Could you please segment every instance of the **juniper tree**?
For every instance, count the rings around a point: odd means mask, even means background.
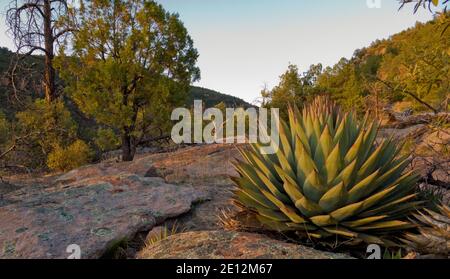
[[[74,35],[71,53],[62,58],[59,67],[61,75],[66,82],[68,93],[82,111],[89,116],[95,118],[97,122],[121,132],[122,158],[125,162],[133,160],[136,148],[143,136],[152,129],[157,129],[163,120],[170,121],[170,109],[180,101],[187,92],[191,83],[199,78],[199,70],[196,66],[198,54],[193,45],[193,41],[177,15],[166,12],[162,6],[153,1],[141,0],[117,0],[111,1],[93,0],[85,3],[81,2],[76,12],[79,23],[78,32]]]

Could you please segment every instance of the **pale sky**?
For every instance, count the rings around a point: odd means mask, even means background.
[[[346,0],[342,1],[332,0],[161,0],[159,1],[168,11],[178,13],[188,30],[200,54],[198,65],[201,69],[202,79],[196,85],[239,97],[251,103],[257,98],[265,84],[270,88],[277,84],[280,76],[287,68],[289,63],[298,65],[301,71],[306,71],[311,64],[321,63],[326,66],[335,64],[341,57],[351,57],[355,49],[370,45],[372,41],[390,36],[414,25],[416,21],[424,22],[432,19],[431,13],[422,10],[416,14],[412,14],[412,6],[407,6],[403,11],[398,11],[398,0],[380,0],[381,8],[369,8],[366,0]],[[10,39],[6,36],[4,12],[10,0],[0,0],[0,46],[13,47]]]

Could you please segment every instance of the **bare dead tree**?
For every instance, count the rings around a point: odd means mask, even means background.
[[[58,89],[56,85],[56,76],[55,69],[53,64],[56,50],[56,46],[60,44],[74,30],[66,25],[64,19],[71,15],[71,10],[67,0],[15,0],[10,2],[10,5],[6,13],[6,22],[9,28],[9,33],[13,39],[16,47],[16,57],[13,61],[9,71],[10,81],[12,87],[15,95],[17,97],[18,72],[23,61],[28,57],[32,55],[43,55],[45,60],[42,78],[42,83],[46,100],[51,103],[58,95]]]

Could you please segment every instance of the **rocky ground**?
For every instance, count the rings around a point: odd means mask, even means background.
[[[62,175],[36,179],[28,179],[24,185],[6,183],[1,195],[0,212],[0,258],[67,258],[66,247],[72,244],[80,245],[83,258],[98,258],[110,253],[114,249],[130,240],[134,239],[139,232],[145,232],[169,219],[178,218],[179,225],[188,230],[207,230],[219,228],[216,219],[220,209],[229,206],[230,190],[232,186],[227,177],[234,172],[230,163],[238,151],[232,146],[211,145],[188,148],[171,153],[139,155],[133,163],[119,163],[111,161],[81,168]]]
[[[211,231],[189,232],[177,234],[148,247],[144,248],[138,255],[138,259],[351,259],[346,255],[319,251],[314,249],[273,239],[263,235],[249,233],[218,230],[219,231]]]
[[[14,178],[5,179],[0,186],[0,258],[68,258],[66,248],[72,244],[80,245],[82,258],[116,257],[121,250],[121,257],[158,258],[344,258],[349,256],[323,252],[299,245],[287,243],[261,235],[246,233],[224,231],[220,223],[221,212],[233,210],[230,200],[233,186],[228,176],[236,174],[231,162],[240,156],[235,145],[202,145],[179,149],[168,153],[141,154],[132,162],[124,163],[111,160],[78,169],[65,174],[30,179]],[[448,204],[449,162],[448,158],[449,128],[438,131],[423,123],[400,127],[392,127],[381,130],[381,137],[393,135],[401,139],[411,141],[415,157],[413,167],[423,175],[422,187],[435,187],[440,190],[444,189],[443,195]],[[175,223],[183,231],[153,245],[145,244],[146,234],[156,227],[163,225],[170,228]],[[429,151],[430,142],[435,146]]]

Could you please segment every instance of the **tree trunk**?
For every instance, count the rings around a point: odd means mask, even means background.
[[[51,13],[52,15],[51,6],[51,0],[44,0],[44,29],[45,47],[46,53],[45,57],[44,80],[45,99],[50,104],[56,97],[55,74],[55,70],[53,66],[54,52],[54,38],[52,30],[52,22]]]
[[[129,129],[124,129],[124,131],[122,133],[122,161],[126,161],[125,162],[129,161],[133,161],[136,149],[133,142],[133,139],[128,130]]]
[[[127,126],[127,125],[123,126],[122,135],[122,161],[133,161],[136,150],[136,144],[137,146],[136,138],[131,134],[135,129],[135,124],[137,119],[138,111],[134,102],[133,107],[134,113],[131,119],[132,125]],[[134,88],[130,90],[126,82],[122,87],[122,105],[126,108],[129,104],[129,96],[134,90]]]

